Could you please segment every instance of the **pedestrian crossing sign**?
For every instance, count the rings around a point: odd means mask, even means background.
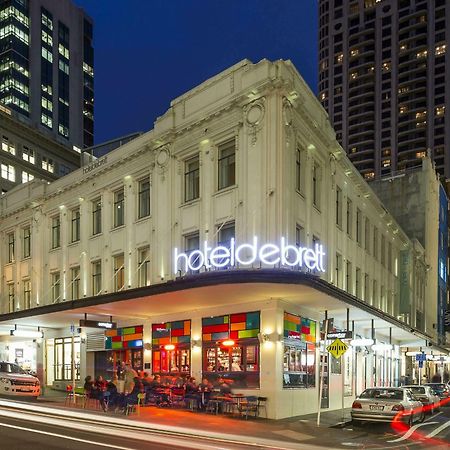
[[[327,348],[327,350],[333,357],[337,359],[343,355],[347,350],[348,349],[348,345],[346,344],[338,338],[336,338]]]

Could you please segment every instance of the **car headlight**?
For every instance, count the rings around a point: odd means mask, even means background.
[[[7,383],[11,383],[11,380],[8,378],[0,377],[0,382]]]

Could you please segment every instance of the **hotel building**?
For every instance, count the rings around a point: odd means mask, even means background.
[[[130,361],[134,367],[167,376],[184,374],[216,380],[228,379],[235,391],[267,397],[268,418],[280,418],[315,412],[318,408],[319,373],[324,366],[322,408],[340,408],[343,396],[346,407],[366,385],[398,385],[405,372],[405,350],[429,347],[438,352],[436,283],[427,283],[427,265],[438,262],[418,240],[411,240],[356,169],[337,142],[326,113],[290,61],[260,61],[256,65],[245,59],[172,101],[169,110],[155,122],[154,128],[85,167],[49,184],[37,181],[15,188],[0,199],[1,273],[0,357],[14,359],[13,349],[25,347],[21,363],[36,369],[44,387],[61,388],[88,375],[101,374],[111,377],[119,361]],[[373,339],[379,346],[351,347],[340,361],[324,351],[323,321],[327,318],[333,331],[352,331],[353,337]],[[36,343],[8,335],[12,329],[44,332]],[[80,320],[93,320],[88,328]],[[112,323],[112,329],[100,329]]]

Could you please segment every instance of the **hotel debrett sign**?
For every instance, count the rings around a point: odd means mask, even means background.
[[[187,252],[180,252],[177,247],[174,250],[174,262],[173,269],[175,274],[179,272],[184,273],[191,271],[197,271],[204,267],[207,269],[241,266],[250,266],[256,263],[259,263],[270,266],[278,265],[290,267],[305,267],[313,271],[321,272],[325,272],[324,265],[325,253],[321,244],[315,244],[314,249],[306,247],[299,247],[287,244],[285,238],[281,237],[279,245],[268,243],[261,245],[257,237],[254,237],[252,243],[245,243],[237,245],[235,239],[231,238],[229,247],[221,245],[214,247],[209,246],[207,241],[204,242],[203,248]]]

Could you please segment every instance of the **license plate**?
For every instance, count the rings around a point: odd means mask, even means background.
[[[384,410],[384,406],[378,405],[369,405],[370,410],[373,410],[380,411]]]

